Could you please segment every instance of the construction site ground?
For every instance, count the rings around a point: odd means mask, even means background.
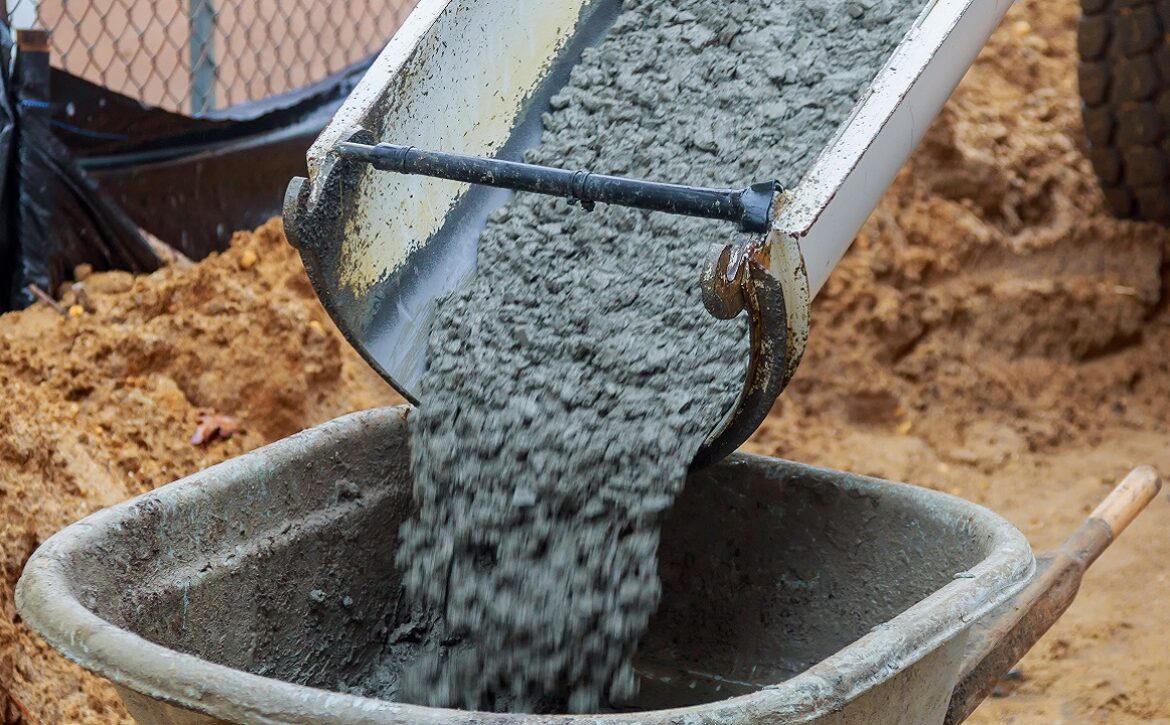
[[[923,485],[969,498],[1001,513],[1026,532],[1038,551],[1057,545],[1131,467],[1146,462],[1170,474],[1170,232],[1154,225],[1113,220],[1106,212],[1083,149],[1075,71],[1076,0],[1026,0],[1017,4],[897,180],[814,305],[811,343],[798,376],[747,448],[753,451]],[[351,410],[398,402],[396,395],[344,344],[316,299],[277,221],[237,236],[230,250],[191,266],[173,266],[148,277],[102,272],[83,279],[84,298],[66,294],[64,315],[46,305],[0,317],[0,386],[7,402],[0,420],[0,712],[4,723],[128,723],[113,689],[57,656],[21,623],[13,607],[12,588],[32,550],[60,527],[108,505]],[[1170,647],[1163,614],[1170,599],[1170,500],[1164,493],[1088,573],[1077,602],[973,717],[973,723],[1170,723]],[[192,443],[197,431],[211,442]]]

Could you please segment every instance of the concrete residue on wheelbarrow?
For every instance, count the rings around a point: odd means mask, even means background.
[[[588,711],[635,694],[637,684],[630,660],[660,596],[656,559],[661,514],[672,505],[696,450],[738,393],[747,352],[743,326],[709,318],[698,299],[698,270],[710,242],[730,239],[730,225],[608,207],[588,215],[550,198],[521,195],[495,214],[481,238],[477,277],[443,305],[431,338],[421,407],[413,419],[413,464],[420,515],[403,527],[399,558],[409,589],[423,606],[443,613],[446,636],[460,638],[463,646],[422,656],[397,685],[397,698],[422,704],[517,711]],[[703,185],[732,186],[772,178],[794,183],[834,132],[917,15],[921,0],[729,3],[713,0],[627,1],[608,38],[586,53],[544,118],[543,144],[527,156],[534,163]]]

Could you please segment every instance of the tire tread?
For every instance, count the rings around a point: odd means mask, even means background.
[[[1076,39],[1080,58],[1078,72],[1088,156],[1101,183],[1107,205],[1114,215],[1125,218],[1146,219],[1170,224],[1170,42],[1166,39],[1170,22],[1170,0],[1081,0],[1082,14]]]

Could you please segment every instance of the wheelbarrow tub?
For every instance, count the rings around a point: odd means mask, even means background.
[[[422,620],[404,596],[394,558],[398,525],[413,512],[405,407],[348,415],[91,516],[54,536],[31,557],[17,590],[17,605],[26,622],[72,660],[113,682],[139,723],[569,723],[568,716],[500,715],[425,708],[370,697],[391,692],[398,663],[410,656],[401,635]],[[929,490],[767,458],[737,455],[692,477],[664,525],[660,555],[663,602],[640,647],[638,668],[645,673],[639,712],[614,712],[585,718],[588,723],[941,723],[958,678],[969,629],[990,609],[1008,600],[1032,576],[1036,562],[1024,537],[1003,519],[977,505]]]

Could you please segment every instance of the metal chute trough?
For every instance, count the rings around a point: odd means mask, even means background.
[[[560,0],[556,2],[438,2],[421,2],[309,151],[309,178],[293,180],[286,195],[284,213],[289,240],[298,248],[320,298],[352,345],[409,400],[416,403],[426,362],[426,344],[438,303],[465,282],[475,269],[477,236],[489,214],[508,198],[508,189],[534,189],[514,182],[488,186],[484,176],[438,168],[443,152],[514,163],[541,139],[541,115],[584,49],[602,39],[621,9],[618,0]],[[764,231],[740,224],[757,233],[745,248],[713,251],[703,292],[709,308],[720,307],[730,291],[740,300],[721,316],[746,310],[751,325],[751,357],[739,402],[713,428],[695,464],[716,462],[743,442],[758,426],[800,362],[808,332],[809,305],[888,186],[1008,8],[1010,0],[934,0],[930,1],[863,94],[849,117],[802,178],[766,205]],[[719,273],[737,280],[734,290],[715,288]],[[415,158],[398,158],[381,143],[395,144]]]
[[[810,304],[857,231],[1010,5],[1010,0],[936,0],[929,2],[847,120],[802,179],[784,191],[769,188],[768,219],[749,247],[715,250],[704,284],[709,310],[729,315],[745,309],[752,321],[753,359],[739,404],[716,425],[664,530],[660,560],[664,602],[639,648],[640,699],[611,712],[582,716],[488,714],[426,708],[391,701],[403,655],[399,633],[426,621],[405,599],[394,561],[393,533],[412,510],[406,407],[349,415],[92,516],[53,537],[29,561],[16,593],[22,618],[68,657],[114,682],[131,712],[141,723],[873,723],[960,723],[1071,602],[1085,569],[1152,498],[1161,484],[1151,469],[1136,469],[1061,548],[1037,562],[1023,535],[1000,517],[974,504],[928,490],[793,463],[728,453],[749,435],[797,367],[805,342]],[[614,0],[423,0],[309,151],[309,178],[292,182],[285,203],[286,226],[326,307],[355,348],[405,395],[416,400],[434,307],[474,271],[478,226],[508,193],[446,173],[385,174],[368,161],[405,167],[422,158],[384,143],[513,162],[540,137],[539,112],[583,48],[603,35],[620,4]]]

